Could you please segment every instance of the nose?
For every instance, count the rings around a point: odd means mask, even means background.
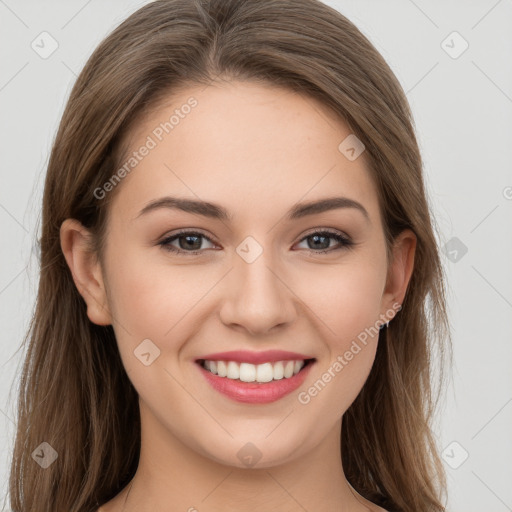
[[[252,336],[264,334],[276,327],[292,323],[296,317],[296,298],[283,272],[278,271],[280,267],[270,260],[265,251],[254,261],[249,263],[236,254],[234,258],[234,268],[229,274],[225,290],[224,299],[220,311],[220,317],[223,323],[231,328],[247,330]]]

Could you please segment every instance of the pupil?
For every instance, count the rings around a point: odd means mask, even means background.
[[[323,246],[319,248],[325,249],[329,248],[329,237],[321,235],[312,235],[310,238],[314,239],[313,247],[309,244],[311,248],[317,248],[317,249],[321,246]],[[183,238],[187,240],[186,244],[188,248],[196,249],[200,249],[201,244],[199,236],[180,236],[180,242]],[[318,243],[320,239],[324,239],[324,243]],[[191,243],[191,239],[194,240]]]
[[[200,237],[196,236],[184,236],[180,237],[180,239],[181,241],[184,237],[187,241],[188,246],[184,248],[200,249],[200,247],[201,243],[197,244],[197,240],[198,241]],[[193,241],[191,246],[190,244],[189,243],[190,239],[195,239],[196,241],[196,246],[192,246],[193,245]]]
[[[313,238],[317,243],[318,239],[322,239],[327,240],[327,245],[324,244],[324,247],[320,247],[323,249],[327,249],[329,246],[329,242],[328,237],[321,235],[314,235],[310,238]],[[319,248],[318,245],[317,245],[312,248]]]

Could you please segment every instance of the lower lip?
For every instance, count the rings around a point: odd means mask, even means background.
[[[274,380],[267,383],[261,383],[251,382],[249,383],[218,376],[203,368],[200,363],[196,363],[209,384],[215,389],[229,398],[238,402],[259,404],[277,401],[297,389],[304,381],[315,361],[312,361],[294,376],[289,378],[283,378],[279,380]]]

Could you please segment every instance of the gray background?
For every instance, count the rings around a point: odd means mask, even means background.
[[[512,356],[512,0],[429,2],[422,0],[333,0],[325,2],[341,11],[365,33],[389,63],[407,93],[413,111],[425,164],[427,187],[441,233],[440,245],[448,247],[442,256],[449,280],[449,302],[454,344],[454,364],[451,381],[437,419],[436,432],[449,477],[449,512],[512,512],[512,375],[510,370]],[[0,256],[0,496],[7,494],[8,471],[15,425],[16,392],[23,352],[19,348],[32,313],[38,281],[35,237],[38,232],[42,189],[49,152],[63,108],[75,78],[99,41],[145,1],[30,1],[0,0],[0,153],[1,157],[0,218],[1,251]],[[32,41],[42,46],[39,35],[45,30],[59,43],[55,53],[44,59],[31,47]],[[469,47],[460,56],[466,40]]]

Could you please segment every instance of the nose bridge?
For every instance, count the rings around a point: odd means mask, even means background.
[[[230,277],[229,287],[223,307],[221,317],[226,324],[237,324],[245,328],[252,333],[265,332],[276,326],[289,322],[293,319],[294,311],[292,294],[283,282],[283,277],[279,275],[279,266],[275,258],[275,252],[270,249],[263,250],[263,246],[252,237],[248,237],[237,246],[233,261],[233,270]]]

